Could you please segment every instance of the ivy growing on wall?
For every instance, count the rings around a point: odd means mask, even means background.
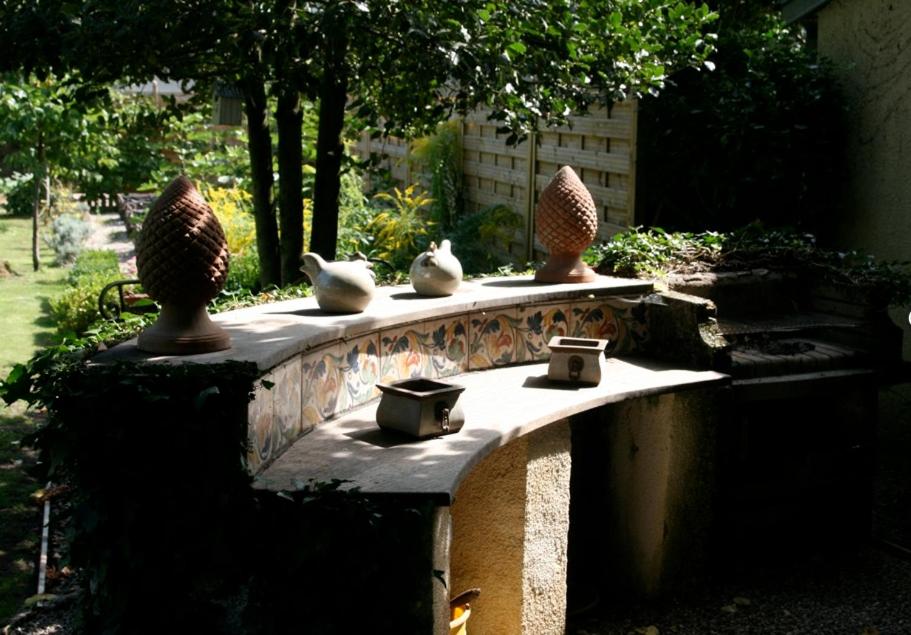
[[[0,397],[9,403],[21,399],[47,411],[46,421],[28,441],[40,450],[46,478],[69,486],[71,517],[64,550],[66,563],[82,572],[82,632],[122,634],[178,632],[257,634],[299,631],[311,633],[390,632],[429,632],[431,585],[443,583],[432,571],[432,501],[395,498],[371,498],[339,482],[301,484],[292,492],[255,491],[246,464],[248,429],[247,407],[260,373],[255,364],[235,362],[212,364],[141,364],[122,362],[99,363],[80,346],[62,345],[45,351],[0,382]],[[377,589],[376,580],[388,580],[389,587]]]

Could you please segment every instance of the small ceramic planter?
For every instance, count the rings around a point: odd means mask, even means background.
[[[464,387],[454,384],[423,378],[412,378],[393,382],[389,384],[376,384],[383,393],[376,414],[377,423],[381,429],[395,430],[419,438],[428,438],[458,432],[464,424],[464,414],[457,400]]]
[[[609,340],[555,336],[547,343],[551,351],[551,356],[548,369],[548,379],[554,381],[585,385],[596,385],[600,383],[604,361],[604,352]]]

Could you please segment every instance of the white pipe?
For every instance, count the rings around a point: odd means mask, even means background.
[[[44,503],[42,527],[41,546],[39,565],[37,594],[42,596],[45,592],[49,543],[50,511],[50,497],[46,493]],[[52,486],[52,482],[48,482],[44,492],[49,492]]]

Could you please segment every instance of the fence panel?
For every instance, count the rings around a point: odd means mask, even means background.
[[[462,124],[463,169],[467,210],[474,211],[496,204],[506,204],[521,216],[522,224],[515,235],[509,251],[517,260],[543,257],[543,250],[534,238],[533,212],[538,196],[559,168],[568,164],[574,169],[591,192],[597,208],[599,220],[598,239],[605,240],[634,223],[634,199],[637,101],[617,103],[611,110],[597,109],[584,116],[571,118],[569,125],[541,131],[519,146],[511,147],[505,144],[506,135],[496,133],[498,122],[490,122],[482,112],[465,117]],[[400,140],[372,141],[365,136],[357,145],[356,151],[363,155],[373,152],[383,153],[392,178],[403,183],[426,180],[426,175],[412,174],[407,161],[407,144]]]

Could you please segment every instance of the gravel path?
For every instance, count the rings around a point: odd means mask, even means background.
[[[878,548],[866,545],[855,553],[812,557],[799,562],[784,563],[743,574],[731,574],[690,587],[684,591],[655,603],[616,603],[600,607],[587,617],[575,620],[567,632],[576,635],[778,635],[852,634],[857,635],[898,635],[911,633],[911,562]]]
[[[656,602],[630,603],[606,598],[597,608],[571,622],[567,632],[573,635],[738,635],[911,635],[911,448],[911,382],[906,381],[882,387],[879,394],[879,419],[873,515],[873,542],[848,553],[804,553],[797,559],[779,558],[777,562],[727,572],[688,586],[682,591]]]
[[[114,213],[88,214],[89,223],[92,227],[92,232],[85,245],[85,249],[106,249],[115,251],[118,255],[121,272],[130,277],[135,277],[136,272],[135,259],[135,246],[128,236],[124,225],[118,214]]]

